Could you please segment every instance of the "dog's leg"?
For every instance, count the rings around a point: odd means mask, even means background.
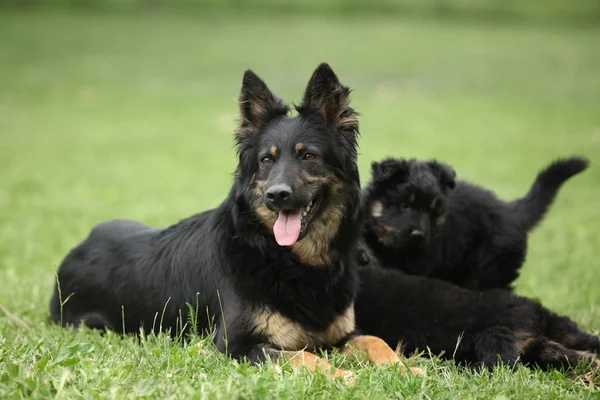
[[[546,332],[546,335],[549,339],[557,342],[568,348],[590,352],[600,355],[600,338],[583,331],[578,327],[576,323],[566,317],[550,314],[548,320]]]
[[[89,312],[91,313],[86,313],[78,317],[79,321],[79,324],[83,324],[88,327],[94,329],[104,330],[106,329],[115,331],[116,329],[104,315],[100,313],[94,312]]]
[[[349,384],[354,384],[356,378],[353,372],[336,368],[325,360],[307,351],[279,351],[279,358],[285,360],[296,369],[304,368],[313,373],[323,373],[330,379],[336,380],[341,378],[344,383]]]
[[[399,356],[381,339],[374,336],[360,335],[352,338],[347,342],[347,346],[342,348],[341,352],[348,355],[354,355],[357,353],[365,355],[368,360],[379,366],[385,365],[398,364],[402,365]],[[424,371],[420,368],[410,368],[411,372],[416,375],[424,375]]]
[[[312,373],[324,373],[328,378],[333,380],[341,378],[345,384],[353,384],[355,380],[355,375],[353,372],[336,368],[323,359],[307,351],[287,351],[281,350],[273,345],[264,343],[252,345],[248,348],[242,337],[238,337],[228,343],[228,348],[226,352],[222,346],[224,345],[223,341],[217,340],[217,347],[220,351],[229,353],[233,357],[241,360],[246,359],[255,365],[260,365],[270,359],[274,363],[278,364],[287,363],[295,369],[300,369],[304,368]]]
[[[525,363],[535,364],[544,369],[567,367],[576,367],[579,362],[583,360],[593,363],[596,367],[600,367],[600,361],[597,360],[595,354],[583,351],[570,349],[557,342],[548,339],[544,337],[532,338],[523,350],[522,361]]]
[[[491,369],[501,362],[508,365],[514,365],[517,361],[518,355],[517,338],[513,331],[505,327],[495,327],[486,330],[478,334],[475,338],[475,354],[478,360],[472,367],[474,368],[481,367]]]

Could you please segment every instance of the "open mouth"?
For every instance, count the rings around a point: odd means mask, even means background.
[[[308,226],[310,222],[316,214],[321,204],[323,196],[321,195],[317,195],[304,208],[285,210],[280,210],[277,214],[277,219],[273,227],[273,231],[277,243],[281,246],[291,246],[299,240],[305,235]]]

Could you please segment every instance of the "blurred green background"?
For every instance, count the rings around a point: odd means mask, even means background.
[[[47,324],[47,304],[54,283],[54,272],[65,254],[99,221],[115,217],[134,218],[152,225],[166,225],[219,203],[228,192],[235,163],[232,135],[237,109],[236,100],[245,68],[254,69],[279,96],[297,102],[313,69],[322,61],[329,62],[344,83],[354,88],[353,104],[361,113],[360,168],[363,182],[367,182],[370,162],[390,155],[440,159],[453,165],[459,176],[494,190],[505,200],[525,194],[538,171],[555,157],[582,154],[592,159],[591,168],[565,185],[549,214],[531,237],[528,259],[516,289],[575,319],[587,328],[600,330],[600,269],[598,265],[600,234],[600,2],[588,0],[504,0],[297,1],[89,0],[4,0],[0,7],[0,302],[50,340],[61,338],[65,333]],[[0,343],[36,347],[35,341],[0,314]],[[60,378],[56,371],[38,380]]]
[[[546,21],[579,22],[597,23],[600,19],[600,3],[595,0],[422,0],[299,0],[292,1],[277,0],[1,0],[9,8],[51,8],[124,11],[167,11],[204,13],[213,11],[255,13],[290,13],[307,15],[314,14],[333,16],[359,14],[413,16],[417,15],[441,18],[453,18],[503,20]]]

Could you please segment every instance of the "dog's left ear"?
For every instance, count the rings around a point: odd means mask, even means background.
[[[318,112],[321,118],[331,130],[354,142],[359,129],[358,114],[350,105],[350,94],[351,90],[347,87],[341,84],[337,76],[328,64],[322,63],[317,68],[312,75],[307,86],[300,105],[296,108],[300,114],[309,115]]]
[[[438,162],[437,160],[433,160],[427,163],[433,173],[438,179],[444,191],[450,190],[455,188],[456,184],[456,173],[452,167],[444,163]]]

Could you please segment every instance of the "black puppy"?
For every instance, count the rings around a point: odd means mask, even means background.
[[[364,334],[375,335],[382,338],[392,347],[400,346],[402,352],[407,356],[417,349],[424,350],[430,349],[433,354],[473,367],[493,367],[501,360],[508,365],[520,361],[526,364],[537,365],[544,369],[566,366],[575,366],[582,360],[589,360],[600,366],[595,356],[600,354],[600,341],[598,337],[581,331],[574,322],[566,317],[559,316],[535,302],[501,289],[473,291],[436,279],[409,275],[397,270],[384,269],[374,266],[376,262],[360,269],[361,284],[355,307],[357,326]]]
[[[395,353],[379,338],[354,337],[355,325],[353,304],[357,286],[356,268],[352,255],[360,235],[361,217],[359,176],[356,162],[358,126],[357,114],[349,105],[349,89],[341,84],[329,66],[322,63],[311,77],[296,116],[288,116],[289,108],[251,71],[245,72],[240,98],[240,122],[235,134],[239,159],[231,192],[219,207],[193,216],[165,229],[154,229],[133,221],[115,220],[97,225],[87,238],[67,255],[58,272],[59,285],[50,303],[51,319],[66,325],[83,323],[91,327],[127,331],[170,329],[172,334],[190,318],[188,305],[202,313],[190,321],[203,333],[214,320],[216,348],[232,356],[260,363],[267,357],[283,356],[310,369],[331,368],[323,359],[299,350],[340,346],[350,339],[351,347],[366,351],[371,360],[381,364],[399,361]],[[333,370],[332,376],[348,376],[347,371]]]
[[[363,237],[385,268],[398,268],[408,273],[438,278],[474,290],[493,288],[509,289],[526,257],[527,235],[541,219],[551,204],[561,186],[566,180],[587,168],[588,160],[574,157],[555,161],[540,172],[526,196],[511,202],[505,202],[497,198],[492,192],[468,183],[455,180],[455,172],[450,166],[436,161],[427,162],[418,160],[388,159],[372,164],[372,180],[364,192],[364,206],[367,217]]]

